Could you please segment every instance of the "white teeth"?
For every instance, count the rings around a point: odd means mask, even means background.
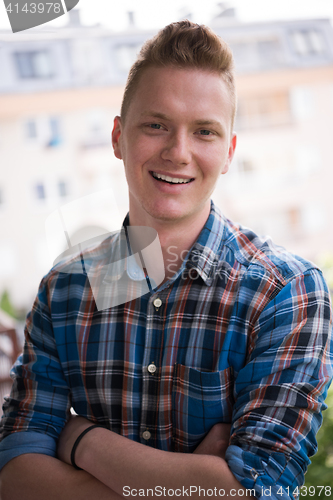
[[[177,178],[173,178],[169,176],[168,176],[153,172],[153,177],[172,183],[176,184],[181,183],[187,183],[191,181],[191,179]]]

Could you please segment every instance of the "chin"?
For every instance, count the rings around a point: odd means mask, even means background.
[[[183,214],[176,213],[170,212],[164,212],[158,213],[160,212],[155,212],[150,214],[153,218],[158,220],[165,221],[175,221],[183,219],[186,216]]]
[[[166,211],[160,212],[156,211],[150,214],[154,219],[163,222],[167,223],[169,222],[170,224],[184,221],[188,219],[189,220],[194,214],[182,211],[177,210],[171,211],[173,210],[168,210]]]

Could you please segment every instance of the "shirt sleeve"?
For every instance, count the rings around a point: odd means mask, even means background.
[[[11,393],[4,401],[0,432],[0,462],[1,468],[11,459],[21,454],[28,453],[40,453],[55,456],[57,439],[69,416],[70,408],[70,394],[58,356],[56,341],[53,334],[50,306],[51,300],[45,277],[40,286],[39,291],[31,312],[28,314],[25,331],[25,341],[22,355],[18,358],[11,371],[13,382]]]
[[[42,434],[38,432],[31,431],[29,432],[22,432],[12,433],[2,440],[0,444],[0,470],[12,459],[20,455],[28,453],[39,453],[51,456],[56,456],[56,441],[51,437],[45,434]]]
[[[278,500],[298,497],[311,456],[317,451],[316,434],[322,422],[322,410],[327,408],[324,402],[332,377],[332,324],[329,292],[320,272],[316,269],[312,269],[305,274],[294,278],[265,306],[254,326],[249,344],[249,356],[247,364],[239,371],[235,384],[235,403],[230,445],[226,454],[226,459],[231,470],[244,487],[255,490],[257,498]]]

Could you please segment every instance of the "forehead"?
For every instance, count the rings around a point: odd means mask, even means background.
[[[181,68],[168,66],[166,67],[150,67],[144,70],[140,78],[130,104],[129,109],[130,114],[143,115],[151,112],[172,113],[179,113],[189,117],[195,114],[195,119],[218,119],[231,120],[232,114],[232,104],[229,89],[223,78],[219,73],[196,68]]]

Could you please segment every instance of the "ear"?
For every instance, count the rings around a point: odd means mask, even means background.
[[[112,137],[112,144],[115,156],[119,159],[122,159],[121,146],[121,142],[120,140],[122,132],[122,125],[120,116],[116,116],[114,119],[114,124],[111,137]]]
[[[226,174],[228,171],[231,163],[234,156],[236,146],[237,142],[237,137],[236,133],[233,133],[231,139],[228,152],[228,156],[225,164],[222,170],[221,174]]]

